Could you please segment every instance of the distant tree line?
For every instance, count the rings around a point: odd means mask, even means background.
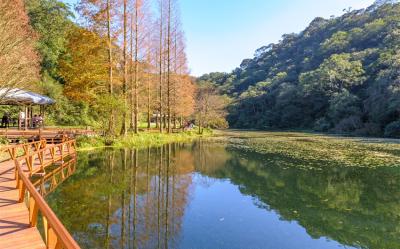
[[[240,66],[230,73],[209,73],[198,78],[198,82],[209,82],[222,95],[226,95],[233,99],[229,107],[228,121],[231,127],[266,129],[314,129],[318,131],[326,131],[359,135],[400,137],[400,4],[393,0],[382,0],[365,9],[357,10],[347,9],[341,17],[315,18],[307,28],[298,34],[285,34],[279,43],[261,47],[255,53],[254,58],[243,60]]]

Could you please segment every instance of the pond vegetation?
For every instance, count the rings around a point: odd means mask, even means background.
[[[265,160],[273,162],[281,161],[282,165],[289,166],[318,169],[335,166],[340,167],[369,167],[371,168],[385,166],[400,166],[400,142],[395,139],[353,138],[349,137],[333,136],[310,133],[290,132],[270,132],[233,131],[221,133],[216,139],[229,140],[229,142],[235,146],[242,148],[259,152],[267,155]]]

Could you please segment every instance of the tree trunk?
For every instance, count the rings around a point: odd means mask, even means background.
[[[164,132],[163,131],[162,118],[163,105],[162,82],[163,78],[162,77],[163,67],[162,69],[163,59],[163,55],[162,57],[163,51],[163,8],[162,1],[160,1],[160,28],[159,32],[160,30],[159,36],[160,34],[159,47],[159,109],[160,127],[159,125],[160,133]]]
[[[113,65],[112,48],[111,27],[111,22],[110,9],[111,7],[110,0],[107,0],[107,10],[106,8],[107,16],[107,29],[108,47],[108,51],[109,81],[109,93],[112,98],[113,95]],[[110,115],[108,135],[112,135],[114,131],[114,111],[111,111]]]
[[[170,99],[171,101],[170,93],[171,95],[170,76],[171,72],[170,63],[171,62],[170,58],[171,36],[171,0],[168,0],[168,14],[167,43],[167,115],[168,115],[167,119],[168,123],[168,133],[171,133],[171,106]]]
[[[159,115],[157,112],[156,121],[155,119],[156,123],[156,128],[159,128]]]
[[[138,114],[139,116],[138,109],[138,92],[139,70],[138,55],[139,41],[138,37],[139,33],[138,28],[138,9],[139,7],[138,0],[136,0],[135,5],[136,3],[135,10],[135,59],[135,75],[134,79],[135,83],[135,87],[134,114],[134,131],[136,135],[138,132]]]
[[[130,131],[133,131],[134,129],[134,94],[133,96],[134,91],[133,72],[133,56],[134,52],[133,47],[133,40],[134,20],[134,16],[133,11],[131,15],[130,35],[130,91],[129,95],[130,97],[130,104],[129,108],[130,112],[130,123],[129,127]]]
[[[202,127],[201,129],[202,123],[201,117],[202,119],[201,114],[201,112],[199,116],[199,120],[198,124],[199,128],[198,133],[201,134],[202,132]]]
[[[127,0],[124,0],[123,5],[123,67],[124,71],[123,80],[123,88],[124,108],[122,120],[121,135],[126,136],[127,132],[127,127],[126,123],[127,112],[126,107],[127,109],[127,85],[128,81],[127,76],[127,52],[126,54],[127,48]]]
[[[151,127],[151,98],[150,79],[147,79],[147,92],[148,90],[147,95],[147,128],[150,129]]]

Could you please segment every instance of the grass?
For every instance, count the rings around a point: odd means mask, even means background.
[[[201,137],[208,137],[212,135],[212,130],[207,130],[201,135],[194,131],[190,131],[170,134],[164,133],[142,132],[138,134],[129,134],[125,137],[119,137],[111,141],[107,141],[107,139],[103,137],[99,136],[81,136],[77,138],[77,144],[79,150],[88,150],[105,147],[124,148],[140,148],[161,146],[161,145],[170,143],[179,142],[188,142]]]
[[[386,166],[400,166],[400,140],[393,139],[353,138],[310,133],[290,132],[263,132],[241,131],[229,131],[225,132],[218,132],[216,135],[223,139],[228,139],[231,145],[268,155],[265,160],[272,160],[276,163],[277,158],[282,160],[282,164],[286,166],[300,166],[306,168],[320,168],[330,166],[357,167],[366,167],[370,168]]]

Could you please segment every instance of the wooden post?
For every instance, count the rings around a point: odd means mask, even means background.
[[[24,184],[22,179],[19,179],[19,185],[18,183],[19,191],[19,203],[22,203],[24,201],[26,188],[25,184]]]
[[[30,172],[29,176],[30,175],[31,177],[33,169],[33,164],[34,160],[33,159],[34,155],[31,155],[26,158],[28,158],[27,165]]]
[[[22,128],[22,121],[20,115],[21,111],[22,112],[19,108],[18,117],[18,130],[21,130]]]
[[[28,108],[29,107],[25,106],[25,111],[24,126],[26,131],[28,126],[28,124],[27,126],[28,112]]]
[[[30,226],[32,227],[36,227],[37,223],[38,211],[38,205],[37,205],[35,200],[31,195],[29,198],[29,216]]]
[[[32,123],[33,119],[33,106],[30,106],[30,120],[29,118],[30,122],[30,128],[33,128],[33,121]]]

